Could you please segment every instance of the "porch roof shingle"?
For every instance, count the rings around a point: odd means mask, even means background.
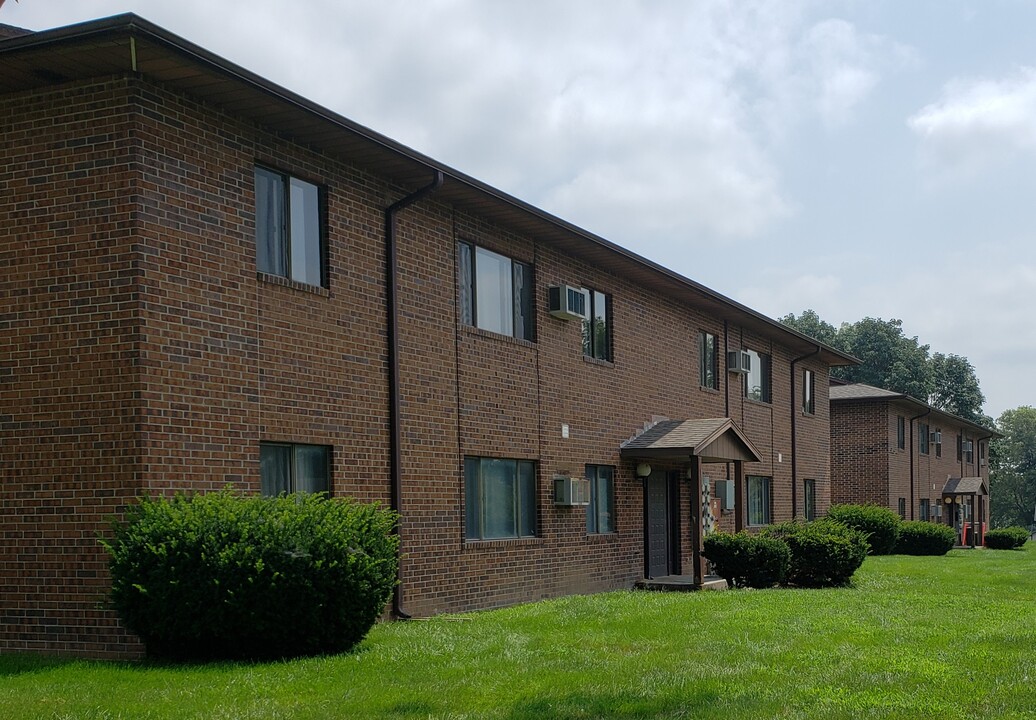
[[[708,419],[665,420],[657,423],[642,433],[622,443],[620,453],[623,457],[640,458],[686,458],[697,456],[708,462],[721,462],[738,461],[759,462],[761,458],[758,451],[739,427],[729,418],[706,418]]]

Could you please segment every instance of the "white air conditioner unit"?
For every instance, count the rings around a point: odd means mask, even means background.
[[[749,353],[744,351],[729,351],[727,354],[727,366],[728,372],[745,373],[749,373],[751,369],[751,357]]]
[[[565,285],[548,287],[548,307],[551,315],[564,320],[582,320],[587,318],[587,293],[583,289]]]
[[[938,518],[942,517],[942,503],[936,503],[932,508],[932,512],[933,516]]]
[[[554,476],[554,504],[560,506],[584,506],[590,504],[590,480],[571,476]]]
[[[929,433],[930,442],[937,444],[941,444],[942,441],[941,432],[937,431],[934,431]]]
[[[714,485],[713,496],[720,500],[722,510],[732,510],[734,507],[734,492],[733,483],[728,480],[717,480],[713,481]]]

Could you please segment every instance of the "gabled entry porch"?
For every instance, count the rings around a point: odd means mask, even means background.
[[[988,488],[983,477],[949,477],[942,491],[942,500],[945,509],[943,513],[944,522],[954,528],[957,534],[957,545],[961,547],[982,547],[984,539],[988,499]]]
[[[743,529],[743,466],[745,462],[760,462],[760,455],[745,433],[729,418],[683,420],[662,420],[621,445],[620,457],[636,462],[636,475],[644,483],[644,576],[649,579],[672,578],[688,578],[695,587],[703,585],[705,564],[701,552],[706,529],[703,524],[709,513],[709,494],[703,486],[702,464],[726,463],[729,477],[734,483],[736,530]],[[686,531],[691,551],[688,565],[680,555]],[[690,500],[689,517],[683,518],[680,509],[685,498]]]

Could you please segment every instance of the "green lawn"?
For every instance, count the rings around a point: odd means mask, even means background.
[[[419,718],[941,718],[1036,718],[1036,548],[1030,543],[1024,551],[956,551],[939,558],[868,557],[852,589],[667,593],[621,592],[569,598],[498,611],[378,626],[355,653],[335,657],[256,665],[169,666],[88,662],[0,655],[0,718]]]

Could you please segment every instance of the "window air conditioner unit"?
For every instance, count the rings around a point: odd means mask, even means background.
[[[714,488],[714,497],[720,500],[722,510],[730,510],[734,508],[734,493],[733,482],[726,480],[716,480],[713,482]]]
[[[583,478],[564,476],[554,476],[554,504],[558,506],[585,506],[590,504],[590,480]]]
[[[942,503],[937,503],[931,508],[933,517],[939,518],[942,517]]]
[[[751,371],[751,356],[746,351],[729,351],[727,354],[727,366],[728,372],[747,373]]]
[[[548,287],[548,307],[551,315],[564,320],[582,320],[587,318],[587,295],[584,290],[566,285]]]
[[[937,444],[941,444],[941,432],[937,431],[934,431],[929,433],[930,442]]]

